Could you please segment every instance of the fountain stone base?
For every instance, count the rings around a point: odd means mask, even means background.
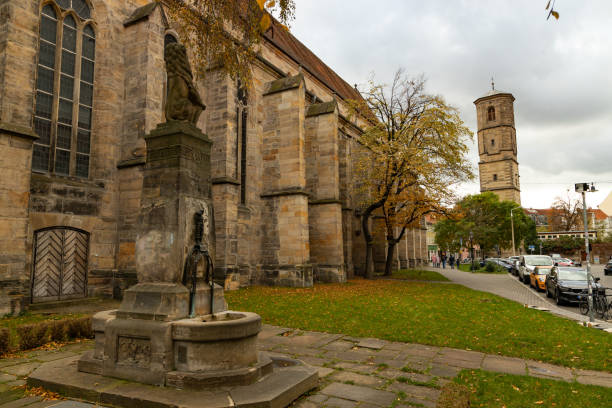
[[[264,354],[258,352],[256,348],[257,335],[261,329],[261,317],[255,313],[225,311],[217,314],[169,321],[163,321],[123,318],[117,310],[101,312],[95,315],[93,321],[96,342],[94,350],[84,354],[77,364],[80,371],[149,384],[181,388],[200,389],[204,387],[244,385],[253,383],[272,371],[272,360]]]

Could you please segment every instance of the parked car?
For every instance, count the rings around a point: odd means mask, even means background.
[[[570,259],[566,258],[561,258],[554,260],[555,264],[555,266],[567,267],[571,267],[574,266],[574,262]]]
[[[534,271],[536,266],[545,267],[553,267],[553,261],[550,256],[542,255],[521,255],[519,263],[520,261],[519,267],[518,276],[521,281],[526,284],[530,284],[530,276]]]
[[[551,272],[553,266],[536,266],[533,271],[530,275],[530,286],[532,287],[537,291],[546,291],[546,279],[547,275]]]
[[[519,267],[518,267],[520,260],[520,256],[512,256],[508,258],[508,261],[512,267],[512,274],[516,276],[518,276],[518,271]]]
[[[605,265],[604,269],[604,273],[605,275],[609,275],[612,274],[612,258],[611,261],[610,259],[606,265]]]
[[[570,302],[574,303],[580,301],[588,296],[587,273],[585,269],[574,267],[557,267],[552,268],[546,279],[545,286],[547,297],[553,297],[558,305],[566,302]],[[592,282],[592,288],[594,292],[597,291],[602,294],[605,294],[605,289],[598,283],[600,279],[596,277]]]

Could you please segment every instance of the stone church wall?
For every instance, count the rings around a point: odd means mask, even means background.
[[[41,1],[35,0],[3,2],[0,6],[0,106],[0,233],[0,314],[20,311],[32,300],[30,291],[37,231],[48,228],[72,228],[86,233],[89,241],[87,256],[87,295],[120,297],[123,290],[135,283],[135,248],[137,216],[140,207],[145,154],[143,137],[163,120],[165,76],[163,56],[164,36],[172,30],[161,7],[149,7],[132,19],[135,10],[150,3],[146,0],[91,0],[92,18],[96,34],[95,74],[89,178],[32,172],[33,115]],[[254,83],[244,108],[238,103],[238,84],[214,69],[198,84],[207,107],[198,124],[213,142],[212,173],[216,242],[216,276],[224,276],[228,290],[253,284],[311,286],[315,281],[342,282],[362,268],[363,240],[353,187],[357,177],[352,166],[360,128],[346,119],[347,110],[341,98],[333,90],[267,39],[262,50],[263,59],[253,66]],[[245,125],[246,162],[242,159],[241,133]],[[384,254],[384,240],[377,244],[377,260]],[[242,112],[246,112],[246,124],[241,124]]]

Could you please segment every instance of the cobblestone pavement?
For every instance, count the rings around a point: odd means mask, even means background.
[[[551,313],[580,322],[588,322],[588,316],[581,315],[577,307],[569,306],[557,306],[552,299],[548,299],[544,293],[538,292],[526,285],[520,282],[517,278],[510,274],[475,274],[454,269],[447,268],[443,269],[430,267],[429,269],[436,271],[440,273],[452,281],[472,289],[492,293],[497,295],[526,305],[539,307],[549,309]],[[598,327],[612,330],[612,324],[597,319]],[[603,266],[600,272],[597,264],[593,269],[594,276],[603,276]]]
[[[538,362],[494,355],[488,355],[478,352],[364,338],[355,338],[344,335],[302,331],[265,325],[259,336],[259,348],[273,355],[296,358],[318,368],[320,378],[319,387],[297,401],[296,406],[300,408],[330,407],[347,408],[370,408],[394,406],[401,407],[435,407],[442,386],[449,382],[462,369],[481,369],[497,372],[524,375],[612,387],[612,373],[571,369]],[[35,351],[22,356],[0,360],[0,404],[1,408],[40,407],[75,408],[89,407],[93,405],[69,401],[44,401],[39,397],[19,398],[12,387],[23,385],[26,377],[44,362],[71,357],[93,347],[93,342],[89,341],[78,344],[71,344],[55,351]]]

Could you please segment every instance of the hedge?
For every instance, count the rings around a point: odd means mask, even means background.
[[[0,355],[5,354],[11,350],[11,343],[15,346],[12,348],[16,351],[22,351],[36,348],[51,342],[60,342],[80,338],[93,338],[92,320],[91,317],[82,317],[80,318],[42,321],[37,323],[18,326],[15,329],[15,334],[11,337],[11,331],[6,328],[0,328]]]

